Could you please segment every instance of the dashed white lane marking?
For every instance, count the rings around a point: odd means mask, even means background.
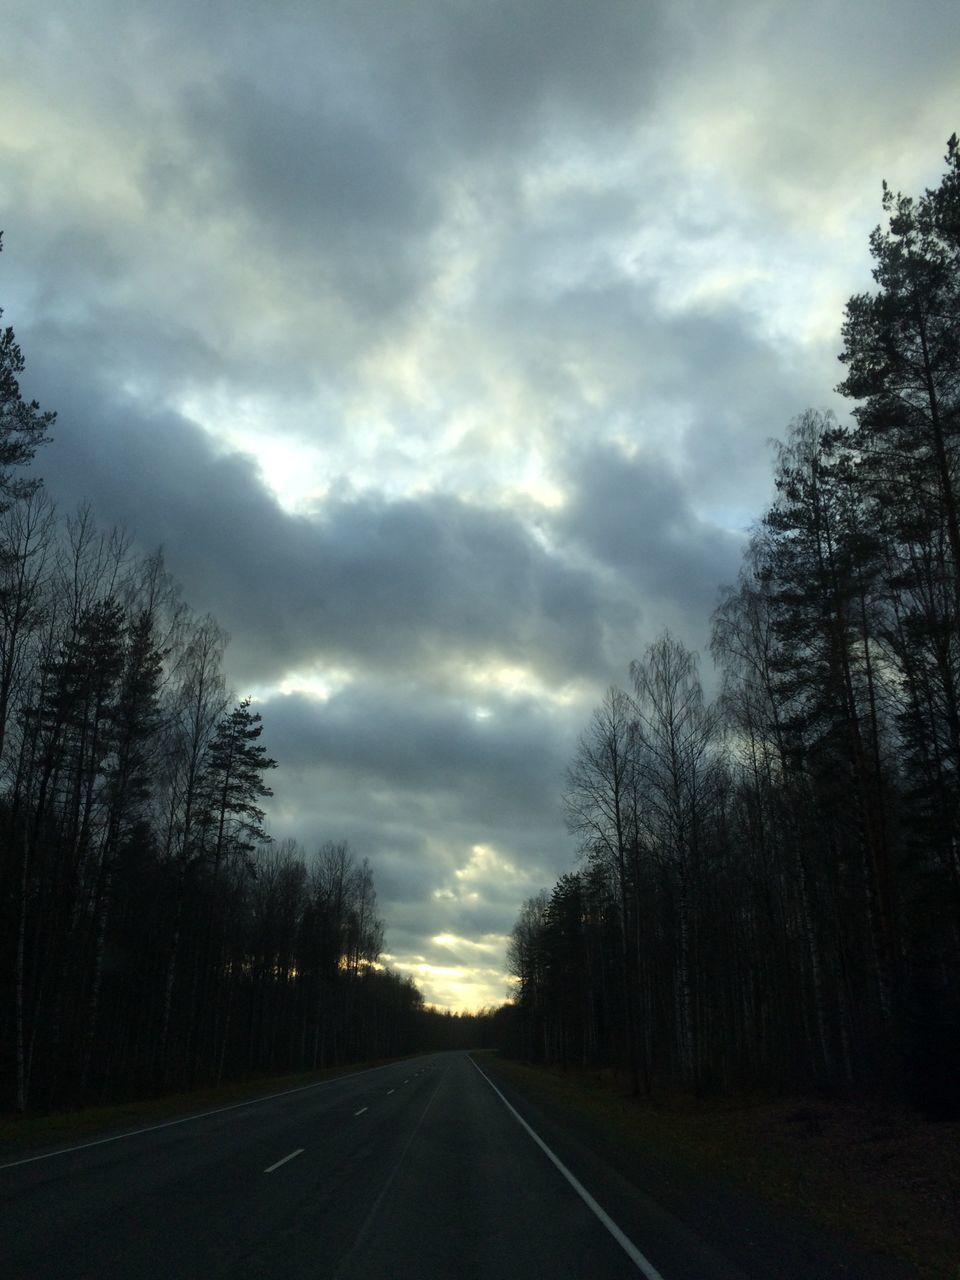
[[[267,1174],[271,1173],[303,1153],[304,1149],[297,1149],[265,1169],[263,1173]]]
[[[588,1207],[598,1218],[647,1280],[664,1280],[664,1278],[610,1217],[570,1171],[515,1109],[472,1058],[470,1060],[483,1078],[497,1095],[511,1114],[533,1139]]]
[[[371,1228],[371,1224],[376,1220],[380,1207],[391,1188],[406,1158],[408,1152],[420,1130],[439,1088],[439,1082],[428,1100],[413,1130],[407,1140],[394,1167],[373,1203],[344,1261],[345,1262],[357,1255]]]
[[[360,1115],[367,1111],[368,1107],[365,1106],[357,1111],[353,1112],[355,1117]]]
[[[396,1091],[393,1089],[391,1089],[387,1091],[388,1097],[391,1093],[392,1094]]]

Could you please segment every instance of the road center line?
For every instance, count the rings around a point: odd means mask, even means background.
[[[367,1111],[368,1107],[366,1106],[353,1113],[355,1117],[360,1115]]]
[[[390,1173],[373,1203],[349,1251],[341,1263],[341,1267],[358,1253],[369,1232],[381,1205],[394,1182],[405,1160],[409,1150],[420,1130],[439,1088],[439,1079],[413,1130],[407,1140],[394,1167]]]
[[[579,1181],[539,1136],[471,1057],[471,1062],[511,1114],[533,1139],[588,1207],[598,1218],[638,1268],[648,1280],[664,1280],[664,1278],[602,1208]]]
[[[267,1174],[271,1173],[303,1153],[304,1149],[297,1149],[265,1169],[263,1173]]]

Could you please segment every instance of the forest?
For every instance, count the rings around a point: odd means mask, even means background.
[[[706,1092],[750,1088],[879,1098],[911,1104],[934,1118],[960,1115],[960,492],[960,151],[953,135],[941,184],[915,199],[883,188],[884,223],[869,236],[876,290],[849,298],[842,327],[842,393],[851,403],[851,426],[842,426],[829,412],[803,412],[776,447],[773,500],[752,531],[738,580],[719,594],[710,645],[720,684],[716,698],[705,697],[696,656],[665,632],[630,666],[628,687],[609,689],[580,740],[563,799],[570,829],[580,838],[581,865],[522,906],[508,956],[516,984],[515,1009],[502,1011],[501,1036],[512,1052],[538,1062],[612,1065],[626,1072],[636,1093],[664,1086]]]
[[[341,843],[326,842],[310,857],[292,841],[272,844],[262,826],[273,761],[260,743],[262,724],[250,701],[230,698],[222,668],[227,637],[214,618],[191,613],[158,555],[138,556],[121,530],[100,530],[89,507],[62,519],[27,466],[54,426],[55,416],[21,397],[22,354],[10,327],[0,337],[0,1046],[0,1107],[22,1111],[61,1107],[404,1054],[418,1047],[428,1017],[417,986],[380,965],[383,935],[371,868]]]

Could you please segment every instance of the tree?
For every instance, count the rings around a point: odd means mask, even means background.
[[[879,293],[854,295],[848,303],[843,328],[844,350],[839,358],[849,369],[838,391],[860,402],[853,412],[859,426],[859,443],[878,477],[908,477],[918,483],[921,496],[943,513],[954,591],[960,591],[960,518],[958,514],[958,446],[960,442],[960,150],[955,133],[948,142],[947,173],[937,191],[928,190],[917,202],[883,185],[883,208],[889,219],[888,229],[875,228],[869,239]]]
[[[676,1038],[681,1077],[685,1083],[700,1083],[704,1002],[698,923],[704,886],[710,797],[711,750],[716,734],[716,716],[704,703],[695,655],[666,632],[648,648],[644,661],[630,663],[636,698],[637,769],[641,802],[638,808],[641,825],[637,838],[677,879],[677,943],[675,976]]]
[[[221,1059],[216,1037],[225,1035],[230,1016],[229,992],[225,1013],[218,998],[224,969],[225,923],[225,896],[236,895],[236,887],[225,873],[228,858],[232,864],[229,870],[234,879],[251,869],[250,856],[258,844],[270,842],[262,826],[265,814],[258,801],[273,794],[263,781],[262,773],[277,766],[275,761],[267,757],[265,748],[257,742],[262,732],[261,715],[250,710],[251,698],[245,698],[220,720],[204,752],[200,788],[201,811],[199,822],[204,860],[208,869],[206,890],[209,901],[199,971],[199,997],[192,1021],[193,1069],[198,1067],[206,1031],[217,1060]]]
[[[823,893],[832,880],[811,870],[812,852],[802,837],[812,802],[802,754],[787,723],[793,708],[781,698],[782,643],[776,624],[777,588],[770,570],[770,529],[763,529],[752,538],[736,588],[725,588],[714,616],[711,651],[725,675],[721,705],[729,735],[736,788],[735,811],[740,847],[741,873],[753,890],[750,947],[767,958],[765,965],[751,963],[747,982],[752,1034],[745,1056],[752,1070],[759,1064],[786,1079],[800,1061],[816,1062],[810,1074],[827,1083],[835,1078],[834,1055],[828,1025],[824,952],[828,947],[825,912],[814,910],[814,892]],[[786,1016],[774,1019],[765,1012],[779,1006]],[[805,1030],[816,1047],[803,1044]]]
[[[48,433],[57,418],[55,412],[41,410],[38,402],[23,400],[18,377],[24,372],[25,362],[12,328],[7,326],[0,334],[0,511],[6,510],[14,502],[29,496],[39,488],[41,482],[38,478],[26,479],[14,474],[14,470],[28,465],[39,446],[49,439]],[[2,251],[2,232],[0,232],[0,251]]]
[[[265,814],[258,801],[273,794],[261,777],[265,771],[276,768],[276,761],[266,756],[266,749],[257,742],[262,732],[261,715],[250,711],[250,697],[244,699],[219,722],[212,740],[207,747],[204,763],[204,785],[207,807],[207,822],[213,827],[212,856],[215,875],[225,854],[251,852],[256,845],[268,839],[262,825]]]
[[[544,890],[524,902],[512,931],[507,951],[507,971],[515,980],[515,999],[520,1012],[522,1052],[529,1061],[547,1056],[544,1029],[544,959],[545,920],[549,898]]]
[[[17,708],[29,665],[27,659],[28,643],[42,624],[48,604],[44,597],[52,556],[55,517],[52,504],[41,490],[14,504],[3,514],[0,532],[0,642],[0,762],[2,762],[8,726]]]
[[[205,831],[209,824],[209,806],[204,806],[205,759],[226,702],[221,664],[227,637],[214,619],[208,616],[189,629],[177,656],[165,729],[163,782],[166,793],[164,848],[173,873],[174,915],[169,937],[157,1065],[158,1084],[164,1088],[171,1063],[176,1029],[174,1025],[177,985],[181,977],[189,882],[203,860]]]
[[[158,749],[161,718],[159,696],[164,656],[155,639],[155,617],[151,610],[143,608],[135,618],[124,625],[122,662],[111,711],[110,748],[103,768],[102,827],[98,866],[93,889],[93,957],[80,1075],[81,1092],[86,1088],[92,1060],[96,1025],[99,1012],[105,948],[114,877],[122,849],[135,839],[145,839],[147,807],[151,794],[151,767]]]
[[[631,911],[637,883],[636,860],[638,849],[635,817],[636,755],[636,711],[627,693],[612,686],[594,713],[588,730],[580,739],[575,760],[569,769],[564,804],[568,828],[581,838],[581,852],[589,861],[603,865],[617,887],[620,909],[621,966],[625,1022],[625,1055],[634,1092],[640,1092],[640,1056],[638,1047],[634,950],[632,943],[636,913]]]
[[[290,1069],[415,1051],[422,1026],[422,999],[414,985],[380,966],[383,932],[370,864],[354,861],[343,845],[326,847],[311,873],[293,842],[272,851],[264,825],[265,773],[276,766],[258,742],[263,727],[248,698],[228,711],[221,665],[226,636],[213,618],[191,618],[157,552],[138,563],[122,530],[99,531],[88,503],[60,522],[37,480],[21,476],[55,419],[20,394],[23,356],[10,328],[0,333],[0,1041],[13,1051],[0,1057],[0,1097],[17,1107],[80,1102],[191,1079],[200,1067],[212,1082],[229,1070]]]
[[[884,533],[886,613],[882,636],[886,659],[898,682],[896,719],[904,804],[904,855],[911,864],[909,911],[928,917],[931,903],[951,903],[951,911],[936,910],[934,927],[911,928],[915,941],[907,961],[915,988],[920,968],[929,975],[908,996],[912,1006],[930,1003],[952,1008],[959,1023],[960,1013],[943,974],[956,962],[960,895],[960,147],[955,133],[948,142],[945,173],[939,185],[916,199],[882,188],[887,227],[876,227],[869,240],[878,292],[854,296],[847,305],[842,360],[848,373],[838,390],[857,402],[852,412],[858,425],[852,440],[860,455],[863,484],[872,517]]]

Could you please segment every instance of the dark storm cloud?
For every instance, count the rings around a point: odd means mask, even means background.
[[[252,81],[228,74],[190,92],[183,103],[184,125],[191,130],[198,153],[223,164],[233,180],[223,195],[241,201],[246,208],[284,219],[289,229],[310,237],[311,248],[323,247],[322,237],[333,232],[339,239],[354,232],[393,226],[397,231],[426,222],[432,206],[424,186],[428,176],[412,167],[407,156],[398,153],[385,129],[358,119],[333,101],[318,100],[305,107],[284,100],[282,83],[273,87],[278,96],[270,96]]]
[[[551,138],[578,129],[605,131],[611,141],[654,96],[678,47],[668,10],[607,0],[601,17],[575,0],[533,0],[525,5],[441,1],[400,7],[389,3],[332,3],[321,4],[171,4],[161,13],[146,5],[91,4],[46,23],[26,22],[10,33],[11,58],[21,51],[46,99],[70,98],[81,120],[115,134],[115,145],[126,150],[123,178],[136,184],[144,199],[144,213],[182,214],[225,229],[238,220],[248,236],[241,244],[246,255],[292,257],[320,288],[326,282],[371,302],[394,303],[415,294],[434,251],[427,241],[449,193],[490,184],[502,200],[535,154],[551,151]],[[131,211],[120,206],[113,216],[122,220]]]
[[[583,712],[582,706],[571,715],[567,707],[542,697],[508,697],[491,689],[477,689],[474,694],[437,692],[427,681],[415,685],[382,677],[350,685],[324,700],[303,694],[274,695],[262,705],[271,726],[271,752],[292,762],[291,771],[312,779],[321,770],[328,781],[327,804],[346,789],[362,787],[369,795],[383,797],[384,807],[395,806],[395,816],[423,822],[422,802],[432,814],[446,808],[444,827],[459,824],[471,843],[482,842],[485,832],[503,833],[554,806]]]
[[[630,457],[615,445],[583,452],[576,457],[572,471],[573,499],[556,522],[556,531],[589,551],[599,562],[613,567],[631,581],[642,597],[673,601],[690,619],[705,620],[715,602],[719,585],[735,578],[744,547],[744,538],[696,517],[679,477],[661,458],[640,453]]]
[[[310,88],[337,92],[397,129],[410,148],[515,148],[518,141],[542,137],[544,127],[559,114],[567,125],[579,116],[592,126],[619,126],[652,96],[678,50],[679,32],[667,6],[638,6],[631,0],[605,0],[599,12],[574,0],[531,0],[520,6],[505,0],[428,0],[401,7],[387,0],[332,0],[324,4],[302,3],[274,6],[227,3],[177,5],[183,31],[194,46],[244,68],[259,80],[283,85],[293,97]],[[312,53],[308,66],[302,63],[304,48]],[[260,21],[268,9],[270,22]]]
[[[345,760],[307,770],[290,752],[281,709],[272,701],[264,706],[264,741],[282,766],[271,780],[276,797],[271,804],[271,830],[279,836],[292,836],[312,848],[326,839],[346,839],[361,855],[368,855],[385,871],[381,889],[388,900],[429,900],[438,885],[451,878],[475,845],[486,843],[503,852],[519,867],[550,866],[556,876],[571,859],[574,845],[563,829],[560,798],[574,738],[588,717],[587,707],[558,723],[535,746],[542,765],[531,769],[520,761],[512,795],[501,805],[493,788],[505,778],[503,769],[473,777],[466,773],[456,780],[440,779],[433,786],[429,768],[441,763],[437,751],[421,757],[416,780],[400,788],[369,774],[356,759],[356,725],[347,726],[341,738]],[[499,731],[507,759],[513,758],[506,729]],[[323,737],[322,710],[317,710],[316,732]],[[531,790],[521,795],[522,782],[529,777]],[[508,897],[516,898],[515,890],[501,886]]]
[[[514,149],[518,142],[542,137],[546,125],[562,122],[619,129],[650,97],[665,71],[675,43],[667,12],[648,5],[641,10],[630,0],[605,0],[600,21],[596,10],[572,0],[537,0],[520,6],[504,0],[479,5],[463,1],[419,6],[414,24],[422,66],[435,95],[448,109],[447,119],[456,123],[458,140],[469,139],[482,146],[494,144]]]
[[[184,134],[190,137],[192,163],[207,169],[207,185],[217,187],[219,201],[239,211],[251,228],[253,256],[263,252],[297,260],[319,289],[334,290],[345,306],[385,325],[395,308],[415,297],[433,265],[426,241],[442,212],[433,174],[416,164],[416,152],[397,144],[388,117],[382,123],[359,118],[321,90],[317,100],[305,105],[285,99],[283,81],[272,83],[269,93],[252,80],[229,73],[186,92],[182,105]]]
[[[442,793],[450,797],[465,821],[509,825],[553,802],[571,740],[566,717],[538,698],[507,698],[478,689],[472,706],[468,696],[442,696],[423,688],[381,680],[348,687],[325,700],[294,694],[272,698],[264,707],[272,723],[271,740],[277,752],[297,761],[300,768],[344,772],[362,778],[371,791],[386,789],[414,796],[429,791],[434,804]]]

